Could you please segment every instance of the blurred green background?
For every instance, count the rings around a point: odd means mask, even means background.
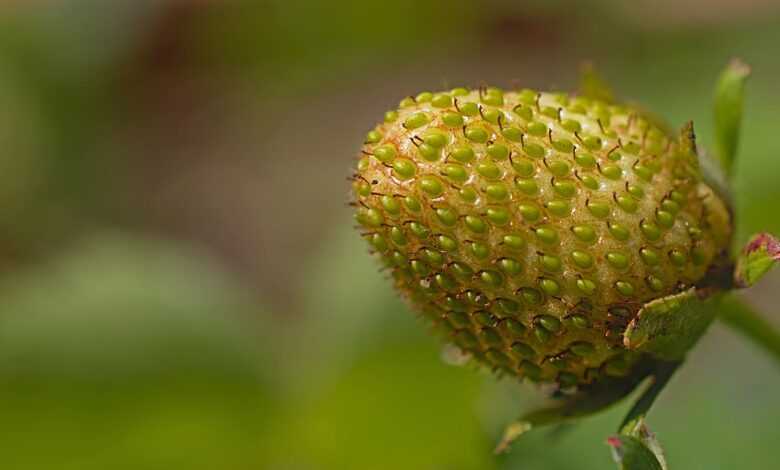
[[[0,21],[0,469],[602,469],[612,468],[605,442],[627,405],[552,434],[542,429],[523,438],[508,456],[491,455],[504,424],[542,399],[536,390],[469,368],[446,364],[438,346],[394,295],[352,228],[346,177],[366,130],[401,98],[424,89],[483,84],[572,88],[580,61],[593,60],[624,97],[639,100],[677,125],[694,118],[702,144],[711,140],[711,92],[718,70],[735,55],[752,65],[737,180],[740,240],[761,229],[780,233],[780,3],[770,0],[509,1],[408,0],[250,1],[76,0],[1,3]],[[649,421],[665,446],[672,469],[776,469],[780,458],[780,374],[770,358],[716,325],[662,396]],[[780,276],[773,275],[749,297],[780,326]]]

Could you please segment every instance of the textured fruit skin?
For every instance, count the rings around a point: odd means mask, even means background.
[[[506,92],[494,87],[475,90],[459,89],[407,98],[368,134],[352,182],[361,233],[391,272],[397,288],[433,327],[480,362],[507,374],[571,388],[602,377],[626,375],[638,357],[623,347],[621,333],[643,303],[679,291],[700,281],[725,249],[730,237],[730,219],[725,205],[700,178],[692,128],[687,128],[678,136],[665,131],[637,109],[559,93],[540,93],[529,89]]]

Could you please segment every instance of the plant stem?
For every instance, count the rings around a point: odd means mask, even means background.
[[[719,318],[728,326],[737,331],[770,354],[780,364],[780,332],[777,328],[749,306],[733,297],[724,300],[724,307],[720,313]]]
[[[652,375],[652,382],[648,388],[642,394],[625,417],[618,430],[620,432],[631,422],[643,416],[648,412],[655,400],[671,378],[674,373],[681,364],[680,362],[660,362],[657,366],[655,371]]]

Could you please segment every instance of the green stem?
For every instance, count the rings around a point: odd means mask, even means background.
[[[652,376],[652,381],[650,385],[633,406],[625,417],[618,430],[620,432],[630,423],[646,414],[662,390],[663,390],[674,373],[681,364],[680,362],[660,362],[657,366],[655,371]]]
[[[770,354],[780,363],[780,332],[777,328],[748,306],[734,299],[728,299],[730,305],[723,309],[718,317],[727,325],[737,331]]]

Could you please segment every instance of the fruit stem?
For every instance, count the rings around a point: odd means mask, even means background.
[[[738,332],[771,355],[780,363],[780,332],[774,325],[764,318],[757,312],[742,302],[732,301],[728,307],[722,310],[719,317],[726,325]]]

